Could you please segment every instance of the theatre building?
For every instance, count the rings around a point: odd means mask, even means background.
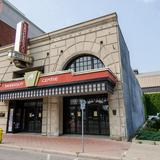
[[[65,28],[45,34],[35,38],[29,39],[27,51],[27,56],[33,58],[33,64],[21,67],[20,68],[16,61],[11,61],[8,57],[8,53],[13,51],[14,44],[0,48],[0,78],[1,82],[0,87],[0,127],[7,133],[16,133],[20,132],[31,133],[37,133],[48,136],[57,136],[65,134],[81,134],[81,128],[82,113],[81,109],[82,101],[85,105],[84,112],[84,133],[90,135],[102,135],[116,139],[123,140],[127,139],[134,134],[137,129],[144,123],[144,114],[142,100],[142,93],[138,82],[134,74],[130,65],[129,52],[119,27],[116,13],[108,15],[91,20]]]

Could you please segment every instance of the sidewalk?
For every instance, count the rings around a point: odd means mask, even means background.
[[[123,158],[123,160],[160,160],[160,145],[143,144],[140,144],[132,143],[129,149],[126,153],[126,157]]]
[[[5,134],[3,137],[3,144],[0,145],[0,147],[5,147],[30,150],[37,151],[52,153],[76,155],[76,152],[81,152],[81,138],[80,136],[74,137],[76,136],[68,136],[52,137],[48,137],[39,135],[21,134]],[[84,150],[86,151],[84,153],[80,153],[80,156],[87,157],[97,158],[102,159],[107,159],[120,160],[123,153],[127,151],[131,144],[131,143],[127,142],[123,142],[111,140],[106,138],[94,137],[85,137],[84,142],[85,146]]]

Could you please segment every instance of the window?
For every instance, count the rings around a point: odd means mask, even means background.
[[[75,72],[87,70],[101,68],[105,67],[102,61],[96,57],[95,56],[85,55],[86,56],[81,56],[77,58],[76,58],[69,63],[65,68],[64,70],[73,70]]]

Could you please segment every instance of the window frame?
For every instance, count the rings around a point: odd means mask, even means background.
[[[83,71],[93,69],[104,68],[105,66],[103,62],[98,58],[96,56],[90,55],[82,55],[80,56],[79,56],[73,59],[68,63],[67,64],[64,68],[63,70],[73,70],[75,72]]]

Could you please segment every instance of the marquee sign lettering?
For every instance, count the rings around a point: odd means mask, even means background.
[[[28,30],[29,26],[27,22],[23,21],[17,24],[16,33],[15,43],[14,47],[14,51],[10,52],[8,55],[9,59],[15,63],[16,67],[21,68],[25,68],[31,66],[33,63],[33,57],[32,57],[28,55],[27,54],[27,48],[28,34]]]
[[[15,42],[14,51],[24,54],[28,53],[27,52],[27,48],[28,32],[28,23],[24,21],[22,21],[18,23],[17,26],[16,31],[16,35]]]

